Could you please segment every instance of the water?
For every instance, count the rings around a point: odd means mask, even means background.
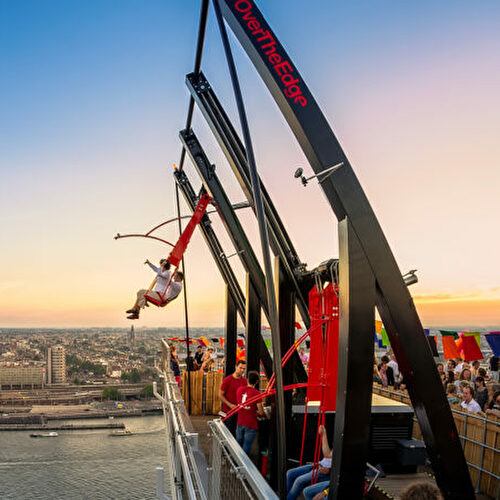
[[[163,415],[123,419],[115,418],[112,422],[123,422],[131,431],[139,433],[125,437],[109,437],[110,430],[74,431],[57,431],[60,436],[53,438],[29,438],[30,432],[0,432],[0,496],[1,500],[12,499],[35,499],[39,500],[78,499],[156,499],[156,476],[155,467],[159,465],[166,466],[167,460]],[[98,419],[81,421],[83,423],[107,421]]]

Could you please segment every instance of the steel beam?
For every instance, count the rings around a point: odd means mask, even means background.
[[[247,271],[246,276],[246,350],[247,372],[252,371],[260,372],[260,346],[259,339],[261,336],[261,304],[258,296],[255,290],[249,273]]]
[[[188,74],[185,80],[190,91],[226,157],[249,203],[253,205],[253,197],[249,169],[246,157],[246,152],[237,132],[234,128],[229,118],[205,76],[202,72]],[[261,178],[260,180],[265,212],[269,231],[271,248],[274,254],[281,257],[283,266],[290,282],[296,292],[297,307],[306,326],[310,324],[307,303],[301,292],[300,281],[300,274],[305,266],[301,262],[281,219]]]
[[[339,290],[340,294],[339,307],[340,314],[339,337],[338,375],[333,454],[333,463],[329,493],[329,499],[363,498],[364,480],[369,447],[374,348],[373,335],[375,319],[375,309],[376,291],[374,278],[365,256],[347,218],[339,222]]]
[[[288,280],[281,261],[280,257],[276,256],[274,261],[275,283],[278,308],[281,354],[282,358],[295,342],[295,291]],[[298,354],[289,360],[287,364],[283,367],[283,385],[294,384],[294,373],[298,372],[300,368],[304,369]],[[291,392],[284,393],[285,403],[285,425],[286,429],[292,429],[292,396]],[[296,438],[292,433],[286,432],[286,449],[291,449],[292,445]],[[296,366],[300,362],[300,367]]]
[[[192,162],[198,173],[206,190],[214,200],[216,208],[236,250],[244,268],[250,275],[252,283],[265,315],[269,319],[265,286],[265,279],[259,262],[235,212],[215,171],[215,167],[210,163],[194,132],[185,130],[180,132],[180,137]],[[307,380],[305,369],[299,367],[296,375],[298,380],[303,381]]]
[[[267,86],[301,146],[315,173],[319,174],[329,167],[342,163],[341,167],[319,183],[339,221],[348,217],[377,283],[377,306],[407,385],[438,484],[444,496],[449,499],[468,497],[473,499],[474,491],[454,420],[445,395],[418,315],[385,236],[362,188],[340,144],[303,79],[287,53],[252,0],[221,0],[223,15]]]
[[[228,261],[225,257],[223,249],[213,229],[208,215],[205,215],[199,227],[210,250],[223,279],[230,290],[239,315],[244,324],[245,321],[245,301],[243,293],[234,273]],[[187,203],[191,210],[194,210],[197,202],[197,196],[184,170],[182,171],[176,170],[174,174]],[[271,356],[261,336],[261,353],[263,366],[267,376],[270,377],[273,372]]]
[[[235,371],[236,363],[237,331],[237,308],[232,294],[228,285],[226,283],[225,296],[225,325],[224,329],[225,335],[224,354],[225,352],[225,377],[231,374]]]

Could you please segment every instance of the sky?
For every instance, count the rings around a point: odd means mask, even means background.
[[[176,214],[172,166],[180,157],[179,131],[183,128],[189,96],[184,80],[193,67],[199,8],[196,0],[95,0],[25,0],[18,2],[0,1],[0,327],[127,326],[124,311],[131,306],[137,290],[148,286],[153,276],[142,262],[162,258],[169,248],[144,239],[114,241],[115,233],[143,232]],[[396,0],[352,1],[259,0],[258,5],[300,71],[343,146],[383,228],[402,272],[418,268],[419,283],[411,289],[424,326],[468,325],[479,326],[500,325],[499,215],[500,211],[500,4],[495,0],[476,2],[457,0],[402,2]],[[283,117],[235,38],[231,38],[246,102],[259,171],[302,259],[311,267],[338,255],[337,222],[317,183],[304,188],[292,175],[298,165],[312,172]],[[191,326],[223,326],[224,286],[201,236],[197,231],[186,254],[186,282]],[[202,69],[236,125],[238,121],[220,41],[211,9]],[[234,203],[245,199],[200,113],[195,113],[193,126]],[[184,324],[182,299],[164,309],[148,308],[141,317],[139,326],[176,326]],[[259,248],[256,220],[248,210],[238,212],[252,242]],[[227,254],[234,252],[219,220],[213,221]],[[177,239],[175,224],[161,233],[168,241]],[[201,184],[190,164],[185,169],[197,189]],[[235,256],[231,260],[242,284],[246,278]]]

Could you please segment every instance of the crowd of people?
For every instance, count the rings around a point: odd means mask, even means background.
[[[466,362],[462,359],[451,359],[445,364],[439,361],[436,366],[450,405],[459,405],[462,409],[472,413],[482,413],[500,416],[500,387],[498,383],[498,362],[494,355],[490,362],[490,369],[484,368],[479,361]],[[384,387],[405,388],[403,377],[399,369],[394,353],[390,352],[382,355],[379,363],[375,357],[373,372],[373,380]]]
[[[500,417],[500,396],[496,359],[491,360],[490,369],[486,369],[479,361],[468,363],[461,359],[437,362],[436,367],[450,405],[459,405],[461,409],[473,413],[484,413]],[[250,455],[258,433],[259,421],[269,418],[269,408],[264,407],[262,399],[253,403],[252,399],[259,394],[260,374],[255,371],[246,372],[246,361],[238,360],[233,373],[223,379],[219,392],[221,407],[220,415],[224,417],[239,404],[240,410],[225,420],[226,425],[244,451]],[[318,430],[321,436],[323,458],[319,461],[316,481],[312,485],[313,465],[309,464],[289,470],[287,474],[287,499],[292,500],[302,495],[307,500],[327,497],[332,463],[332,453],[325,428],[321,425]],[[373,381],[385,387],[405,389],[405,382],[393,352],[389,351],[380,357],[380,362],[375,355],[373,371]],[[193,356],[186,360],[189,369],[208,371],[218,368],[217,357],[212,347],[197,346]],[[171,367],[177,380],[180,380],[179,362],[174,346],[171,351]],[[299,354],[301,360],[307,368],[310,355],[301,347]],[[418,496],[419,488],[404,498],[424,498]],[[438,492],[434,498],[441,498]]]

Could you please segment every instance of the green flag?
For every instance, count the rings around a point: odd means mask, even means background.
[[[382,341],[383,346],[388,347],[390,346],[390,342],[386,331],[385,327],[382,327],[381,331]]]

